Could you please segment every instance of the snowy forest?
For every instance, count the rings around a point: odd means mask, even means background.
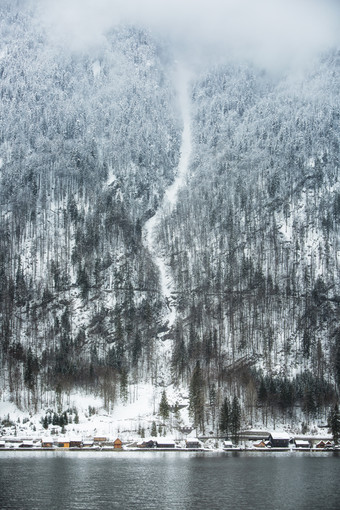
[[[123,25],[108,30],[99,51],[74,50],[51,41],[44,26],[40,24],[31,3],[2,0],[0,13],[0,398],[35,413],[57,408],[64,396],[76,392],[99,396],[108,412],[118,403],[130,402],[137,386],[147,382],[158,390],[159,422],[167,421],[170,410],[178,419],[182,406],[178,394],[185,397],[192,426],[201,431],[227,431],[223,413],[238,407],[243,426],[272,423],[327,421],[328,412],[338,400],[340,385],[340,191],[339,181],[340,127],[340,52],[331,48],[300,73],[272,73],[247,61],[229,62],[193,71],[187,85],[190,108],[191,156],[172,208],[164,208],[155,226],[152,250],[146,233],[147,225],[161,207],[167,190],[177,177],[184,123],[179,99],[178,64],[169,45],[142,27]],[[155,250],[167,270],[171,299],[165,294]]]

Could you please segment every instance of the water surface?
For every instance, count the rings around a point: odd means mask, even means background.
[[[21,510],[46,509],[54,510],[141,509],[176,509],[187,510],[208,509],[340,509],[340,457],[330,453],[324,454],[297,453],[293,454],[245,454],[217,453],[209,454],[162,452],[125,453],[103,452],[0,452],[0,508]]]

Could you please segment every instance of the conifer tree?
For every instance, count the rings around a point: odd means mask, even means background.
[[[190,383],[189,392],[189,411],[193,419],[195,428],[200,427],[204,433],[204,382],[200,365],[199,361],[197,361]]]
[[[163,390],[161,399],[159,407],[159,413],[161,417],[165,420],[169,418],[169,406],[167,398],[166,392],[167,391]]]
[[[221,432],[228,436],[230,429],[230,406],[229,402],[227,398],[225,398],[220,411],[220,416],[219,427]]]
[[[151,436],[153,437],[157,437],[157,429],[155,421],[152,422],[151,431]]]
[[[235,394],[233,399],[232,404],[230,416],[230,425],[231,435],[233,440],[237,445],[239,438],[239,433],[241,421],[241,412],[240,405],[238,399]]]
[[[338,404],[335,404],[335,405],[329,414],[328,421],[333,437],[334,444],[337,444],[339,440],[340,432],[340,414]]]

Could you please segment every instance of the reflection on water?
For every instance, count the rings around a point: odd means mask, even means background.
[[[330,454],[269,454],[202,454],[169,452],[165,453],[147,452],[140,453],[78,452],[0,452],[0,508],[29,510],[40,509],[60,510],[83,509],[91,510],[104,509],[179,509],[184,510],[215,509],[339,509],[340,488],[338,483],[340,472],[340,457]]]

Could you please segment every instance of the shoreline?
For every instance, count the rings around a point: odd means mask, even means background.
[[[181,448],[104,448],[52,448],[30,447],[26,448],[22,447],[12,448],[0,448],[0,457],[2,453],[17,452],[48,452],[72,454],[73,453],[97,453],[101,454],[110,453],[156,453],[192,453],[215,454],[250,454],[254,454],[252,453],[270,455],[271,453],[294,454],[294,453],[301,454],[313,454],[317,453],[324,454],[340,454],[340,448],[329,448],[325,449],[309,448],[296,448],[292,449],[288,448],[234,448],[227,449]]]

